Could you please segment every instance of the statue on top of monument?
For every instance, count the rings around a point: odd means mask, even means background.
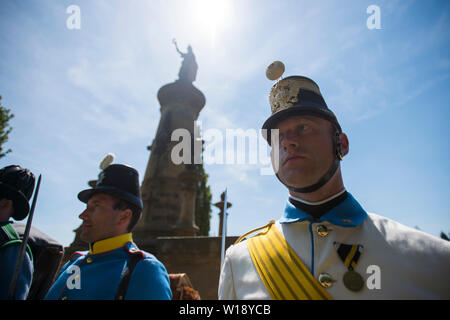
[[[181,56],[183,60],[178,76],[180,81],[186,81],[192,83],[194,80],[195,82],[198,66],[195,59],[195,55],[193,54],[192,47],[189,45],[186,53],[181,52],[178,47],[175,39],[173,39],[173,42],[175,46],[177,51]]]

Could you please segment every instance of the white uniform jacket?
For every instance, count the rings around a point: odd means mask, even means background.
[[[288,201],[283,216],[275,223],[276,227],[317,280],[321,274],[328,273],[334,281],[331,287],[326,289],[333,299],[450,299],[450,243],[415,229],[410,228],[387,218],[374,214],[368,214],[348,192],[348,198],[322,216],[318,222],[314,221],[310,215],[297,208]],[[252,261],[246,240],[228,248],[219,280],[219,299],[271,299]],[[343,277],[347,269],[337,252],[334,242],[354,245],[358,244],[364,247],[355,269],[364,279],[365,284],[362,290],[358,292],[351,291],[344,286]]]

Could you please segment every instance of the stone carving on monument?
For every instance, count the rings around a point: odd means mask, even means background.
[[[183,59],[182,65],[179,72],[178,76],[180,81],[184,81],[189,82],[191,83],[195,81],[198,68],[198,66],[196,62],[195,55],[193,54],[192,47],[189,45],[187,49],[188,51],[185,53],[181,52],[178,47],[177,43],[175,39],[173,39],[173,42],[175,46],[177,51],[181,56]]]

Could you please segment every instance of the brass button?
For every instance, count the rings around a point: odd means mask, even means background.
[[[329,232],[328,228],[327,227],[323,225],[321,225],[317,226],[317,229],[316,229],[319,236],[324,237],[328,236]]]
[[[324,288],[328,288],[332,286],[334,281],[333,280],[330,275],[326,273],[323,273],[319,275],[318,279],[320,283]]]
[[[89,257],[88,259],[87,257],[86,263],[88,263],[88,264],[93,262],[93,259]]]

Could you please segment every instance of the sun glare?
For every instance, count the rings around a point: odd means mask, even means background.
[[[231,23],[231,0],[196,0],[194,6],[196,21],[201,29],[209,33],[212,46],[214,47],[216,38],[220,32],[226,29]]]

